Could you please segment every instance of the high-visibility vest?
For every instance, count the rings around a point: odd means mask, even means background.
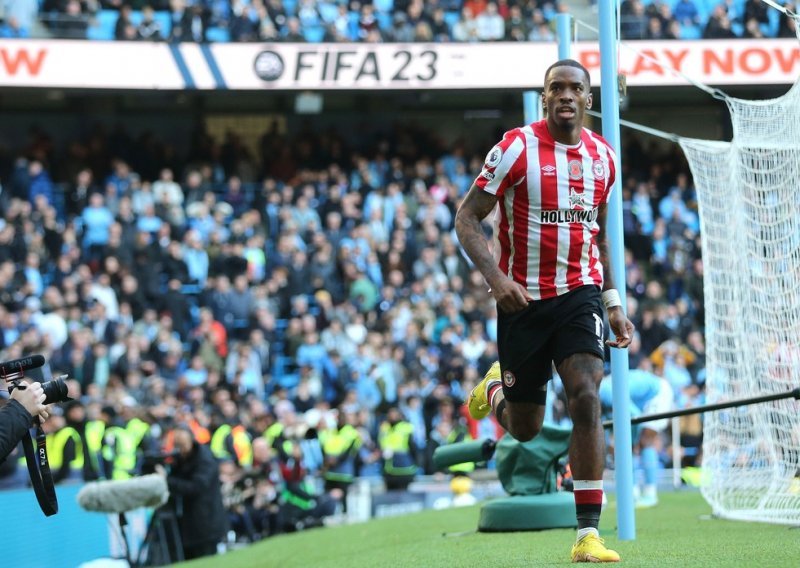
[[[207,428],[203,427],[196,419],[192,419],[188,425],[192,432],[196,441],[200,444],[203,445],[209,444],[211,437],[210,433]]]
[[[283,433],[284,427],[280,422],[276,422],[269,427],[264,431],[263,436],[266,440],[271,447],[277,438]]]
[[[89,455],[84,457],[89,459],[93,468],[102,479],[105,474],[99,463],[101,455],[103,443],[103,437],[105,430],[105,423],[100,420],[88,421],[85,427],[85,433],[87,445],[87,454]]]
[[[138,418],[132,418],[125,427],[131,438],[134,448],[138,448],[145,436],[149,433],[150,425],[146,422]]]
[[[129,479],[135,473],[136,463],[136,447],[128,431],[124,428],[117,426],[111,426],[106,428],[103,437],[102,456],[105,462],[113,464],[112,473],[112,479],[117,480],[122,480]]]
[[[275,423],[265,430],[263,436],[271,447],[282,450],[284,454],[291,456],[294,445],[292,441],[288,439],[284,440],[281,448],[276,448],[275,445],[276,440],[283,434],[284,429],[284,425],[280,423]]]
[[[214,433],[211,439],[210,448],[213,454],[218,459],[223,460],[233,458],[228,451],[226,445],[227,438],[231,436],[237,461],[240,466],[248,466],[252,464],[252,446],[249,435],[244,427],[240,425],[233,427],[224,423]]]
[[[47,452],[49,464],[52,470],[57,470],[62,467],[64,460],[64,451],[67,441],[70,439],[74,440],[75,454],[70,463],[70,469],[74,471],[82,471],[84,463],[84,457],[83,444],[79,432],[70,426],[67,426],[51,435],[48,435],[47,446]]]
[[[410,451],[410,440],[413,434],[413,427],[409,422],[401,421],[393,426],[386,422],[381,425],[379,435],[379,445],[384,455],[384,472],[389,475],[400,476],[407,476],[416,474],[417,468]]]
[[[339,429],[332,429],[321,432],[319,436],[325,458],[330,457],[339,458],[345,452],[349,451],[350,455],[335,466],[326,470],[324,476],[326,480],[350,483],[355,475],[355,459],[358,449],[361,445],[361,437],[357,430],[351,425],[346,425]]]

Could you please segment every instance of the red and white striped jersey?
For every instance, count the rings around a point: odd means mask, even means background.
[[[578,145],[570,146],[555,141],[548,131],[546,120],[511,130],[487,155],[484,166],[475,183],[479,188],[498,197],[499,205],[495,214],[494,239],[494,255],[501,270],[515,281],[525,286],[534,299],[552,298],[585,285],[603,286],[603,271],[595,238],[600,228],[597,222],[599,206],[608,201],[616,175],[615,152],[602,137],[584,127]]]

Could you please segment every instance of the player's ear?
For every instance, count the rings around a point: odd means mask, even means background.
[[[589,109],[592,107],[592,102],[593,100],[592,93],[590,92],[587,97],[587,99],[586,108]]]

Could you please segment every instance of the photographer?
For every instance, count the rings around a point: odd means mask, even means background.
[[[39,416],[43,422],[49,415],[44,404],[46,398],[40,382],[29,383],[26,388],[17,387],[10,396],[10,400],[0,411],[0,461],[4,460],[9,455],[31,426],[34,416]]]
[[[208,448],[196,442],[190,430],[182,428],[176,428],[173,435],[174,448],[179,453],[167,474],[163,466],[157,466],[156,471],[166,477],[171,496],[170,500],[177,514],[185,560],[216,554],[218,544],[227,532],[227,520],[221,494],[218,464]]]

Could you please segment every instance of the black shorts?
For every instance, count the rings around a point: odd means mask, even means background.
[[[596,355],[602,360],[605,355],[603,336],[604,331],[602,302],[599,289],[594,286],[584,286],[558,297],[532,302],[521,311],[508,314],[498,310],[498,348],[503,380],[503,391],[506,399],[512,402],[536,402],[544,405],[543,390],[547,382],[552,378],[552,365],[557,365],[575,353],[587,353]]]

